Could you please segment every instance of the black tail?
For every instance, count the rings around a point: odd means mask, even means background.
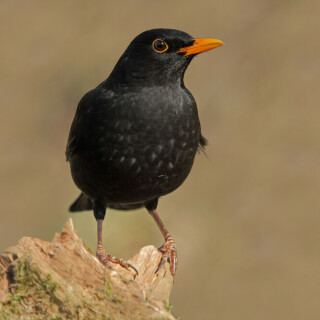
[[[82,193],[80,195],[69,208],[69,211],[72,212],[84,211],[93,209],[93,204],[91,199]]]

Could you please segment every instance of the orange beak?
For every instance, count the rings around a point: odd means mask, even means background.
[[[208,38],[201,38],[197,39],[194,39],[194,43],[190,46],[182,48],[177,51],[177,53],[185,53],[186,56],[201,53],[218,47],[224,44],[221,40]]]

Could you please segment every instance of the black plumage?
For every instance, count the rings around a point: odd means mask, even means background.
[[[187,177],[192,167],[197,149],[205,147],[206,141],[201,132],[196,103],[192,95],[184,86],[183,77],[186,69],[194,55],[221,45],[221,41],[213,39],[195,39],[181,31],[169,29],[154,29],[142,33],[133,40],[116,65],[108,79],[86,94],[80,101],[70,131],[66,152],[67,159],[70,163],[73,180],[82,193],[70,207],[70,211],[94,210],[94,214],[100,227],[107,207],[124,210],[146,207],[156,220],[166,240],[162,250],[164,254],[160,266],[167,260],[171,260],[171,272],[175,274],[176,264],[176,250],[173,240],[164,227],[155,210],[159,198],[177,189]],[[119,263],[123,266],[135,268],[126,262],[105,254],[98,233],[98,248],[97,255],[104,264],[109,266],[109,261]],[[193,53],[196,47],[199,52]],[[208,40],[212,47],[208,48]]]

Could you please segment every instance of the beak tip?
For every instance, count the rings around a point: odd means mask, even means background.
[[[197,38],[199,39],[194,39],[194,43],[191,46],[182,48],[176,52],[182,52],[186,54],[184,55],[192,55],[204,52],[221,46],[225,44],[220,40],[218,39],[206,38]]]
[[[222,41],[217,39],[214,39],[217,45],[217,47],[225,45],[226,44]]]

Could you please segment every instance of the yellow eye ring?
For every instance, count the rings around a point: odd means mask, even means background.
[[[163,53],[168,50],[168,46],[166,42],[164,40],[160,39],[155,39],[152,44],[153,50],[157,52],[158,53]]]

